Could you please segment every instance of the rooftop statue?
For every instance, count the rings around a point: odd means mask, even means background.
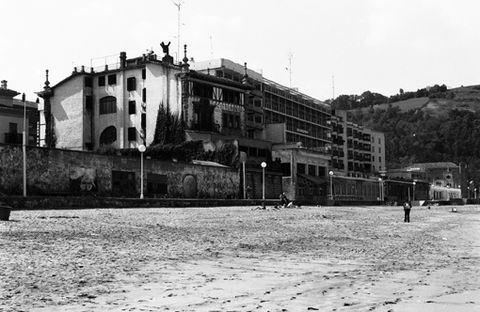
[[[171,43],[172,42],[168,42],[168,44],[164,44],[163,40],[161,43],[162,44],[160,44],[162,48],[164,53],[167,55],[169,55],[169,46]]]

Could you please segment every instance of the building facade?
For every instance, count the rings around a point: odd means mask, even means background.
[[[328,123],[331,115],[329,105],[295,90],[281,85],[265,78],[259,73],[227,59],[216,59],[200,62],[192,63],[190,67],[205,74],[238,82],[242,81],[251,87],[245,98],[245,129],[247,137],[274,143],[272,150],[272,157],[282,168],[282,187],[289,198],[301,201],[317,202],[325,199],[328,164],[330,157],[330,127]]]
[[[154,52],[132,59],[127,59],[126,52],[121,52],[118,63],[107,65],[101,68],[75,68],[70,76],[51,87],[47,78],[44,91],[38,93],[44,100],[46,138],[48,142],[46,146],[76,150],[95,150],[103,146],[110,146],[116,148],[134,148],[142,144],[150,145],[153,141],[159,108],[162,105],[168,107],[172,113],[180,113],[181,109],[180,84],[177,74],[182,71],[183,65],[175,65],[172,58],[168,54],[160,60]]]
[[[0,143],[13,144],[22,144],[22,135],[24,127],[24,118],[26,126],[25,129],[27,142],[25,143],[28,145],[39,145],[39,121],[38,104],[35,102],[18,100],[18,99],[13,98],[21,93],[7,88],[7,80],[2,80],[0,87]],[[24,114],[24,108],[25,110],[25,117]]]

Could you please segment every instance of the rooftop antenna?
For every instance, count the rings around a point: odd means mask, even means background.
[[[213,39],[211,34],[209,38],[210,40],[210,51],[211,57],[213,60]]]
[[[180,15],[181,11],[181,6],[183,5],[183,1],[179,0],[176,2],[172,0],[172,3],[176,6],[178,10],[177,17],[177,61],[178,63],[180,52],[180,35],[181,17]]]
[[[288,69],[289,73],[289,78],[290,88],[292,88],[292,64],[293,54],[291,51],[288,56],[289,61],[289,65],[287,69]]]
[[[332,75],[332,100],[335,100],[335,86],[334,79],[334,75]]]

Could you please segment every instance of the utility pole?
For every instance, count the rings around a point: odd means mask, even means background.
[[[25,93],[22,94],[23,110],[24,108],[23,115],[23,121],[22,142],[22,146],[23,166],[23,197],[27,197],[27,188],[26,169],[26,154],[27,136],[27,132],[26,134],[27,129],[26,122],[27,122],[26,113],[26,100]]]
[[[177,17],[177,62],[179,61],[180,57],[180,35],[181,17],[180,15],[181,11],[181,7],[183,4],[183,2],[179,0],[180,1],[176,2],[172,0],[172,3],[176,6],[178,10]]]

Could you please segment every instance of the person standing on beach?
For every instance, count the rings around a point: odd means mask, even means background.
[[[404,208],[404,214],[405,214],[404,218],[404,222],[408,222],[409,224],[410,220],[411,203],[408,199],[407,202],[406,200],[403,206]]]

